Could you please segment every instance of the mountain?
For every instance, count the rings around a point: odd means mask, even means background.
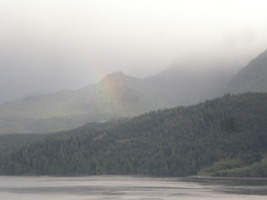
[[[191,105],[221,96],[226,93],[241,93],[250,91],[263,92],[267,92],[267,50],[249,63],[248,66],[241,70],[232,78],[233,73],[225,68],[225,63],[219,60],[210,58],[200,59],[196,57],[191,57],[184,61],[178,61],[165,70],[155,75],[141,79],[128,76],[120,72],[115,72],[106,76],[105,78],[96,84],[87,86],[78,90],[68,90],[49,95],[37,96],[28,97],[20,101],[9,102],[0,105],[0,134],[7,133],[35,133],[54,132],[76,128],[88,122],[102,122],[117,118],[128,117],[132,117],[149,111],[178,106],[186,106]]]
[[[225,82],[226,78],[222,73],[211,73],[209,74],[193,72],[192,68],[187,68],[188,64],[177,64],[156,75],[142,79],[134,78],[126,75],[121,72],[115,72],[106,76],[105,78],[95,85],[90,85],[78,90],[69,90],[61,91],[51,95],[35,96],[29,96],[22,100],[0,104],[0,134],[7,133],[37,133],[54,132],[76,128],[88,122],[99,122],[122,117],[131,117],[154,110],[173,107],[179,105],[191,105],[218,96],[219,87],[223,85],[221,79]]]
[[[0,133],[33,133],[52,132],[66,130],[78,127],[88,122],[98,121],[106,121],[115,118],[136,116],[142,113],[168,106],[162,97],[158,95],[155,89],[140,79],[134,78],[126,75],[121,72],[115,72],[108,75],[98,83],[94,85],[90,85],[81,89],[73,91],[69,90],[59,92],[54,94],[41,96],[31,96],[26,98],[21,101],[4,103],[5,104],[0,105]]]
[[[15,149],[0,153],[0,174],[5,175],[25,174],[30,175],[71,175],[118,174],[128,174],[166,176],[181,176],[194,175],[198,173],[220,176],[254,176],[267,177],[267,171],[267,93],[248,93],[240,95],[225,95],[224,97],[189,107],[179,107],[152,112],[130,119],[113,120],[106,123],[91,123],[75,130],[51,135],[45,138]]]
[[[241,70],[233,77],[228,86],[228,92],[233,93],[242,93],[251,91],[258,92],[267,92],[267,50],[266,50],[250,62],[246,67]]]
[[[223,95],[224,89],[230,78],[232,74],[229,70],[224,69],[223,62],[206,60],[204,59],[197,60],[192,57],[192,60],[181,62],[177,62],[173,63],[170,67],[163,71],[153,76],[145,78],[145,81],[158,88],[161,93],[172,107],[177,106],[186,106],[195,104],[204,101],[208,99],[212,99]]]

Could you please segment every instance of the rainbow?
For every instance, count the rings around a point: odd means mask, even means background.
[[[122,102],[119,95],[118,84],[118,80],[115,78],[114,78],[118,72],[113,72],[115,73],[110,74],[104,77],[102,72],[100,76],[101,77],[100,81],[97,84],[98,90],[97,99],[98,97],[97,103],[99,108],[104,105],[108,105],[107,108],[103,108],[101,109],[110,109],[105,111],[109,111],[113,112],[115,109],[116,113],[122,113],[124,109],[123,108]]]

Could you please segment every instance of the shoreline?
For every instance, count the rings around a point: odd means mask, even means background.
[[[212,176],[203,176],[196,175],[192,176],[187,176],[187,178],[197,179],[202,180],[206,180],[204,179],[209,180],[266,180],[267,182],[267,177],[228,177]]]

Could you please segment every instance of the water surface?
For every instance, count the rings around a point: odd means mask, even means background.
[[[102,200],[170,200],[178,199],[193,200],[215,199],[232,200],[239,200],[243,199],[250,200],[266,200],[267,194],[267,180],[263,179],[228,179],[198,178],[194,177],[188,178],[165,178],[143,177],[119,176],[101,176],[79,177],[12,177],[0,176],[0,199],[9,200],[91,200],[95,199]]]

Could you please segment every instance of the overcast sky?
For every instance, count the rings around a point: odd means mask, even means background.
[[[178,60],[193,54],[220,55],[225,59],[246,62],[267,48],[267,1],[263,0],[0,0],[0,102],[31,94],[46,93],[68,88],[75,89],[97,81],[114,70],[120,70],[131,76],[142,77],[154,74],[168,67],[174,60]]]

